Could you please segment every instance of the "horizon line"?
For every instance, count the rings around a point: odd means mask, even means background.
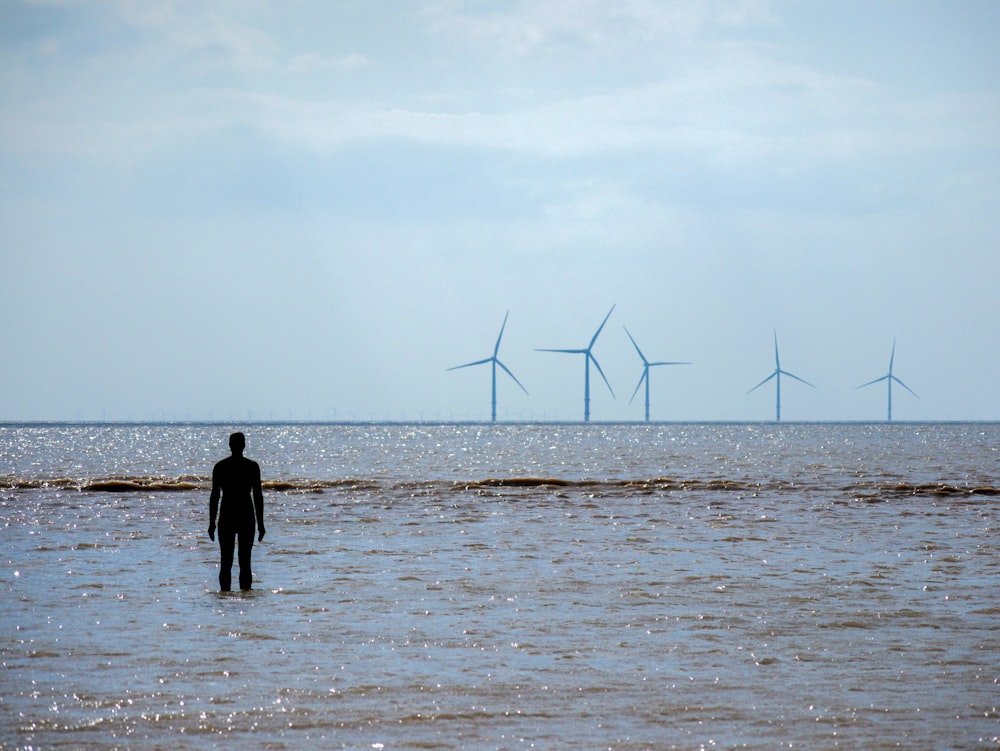
[[[541,419],[513,420],[464,419],[441,420],[366,419],[362,420],[298,419],[270,420],[195,419],[173,420],[156,419],[144,420],[125,419],[117,420],[102,419],[0,420],[0,427],[84,426],[90,427],[133,426],[204,426],[208,427],[249,425],[254,426],[333,426],[414,425],[435,426],[468,425],[486,426],[497,425],[606,426],[690,425],[880,425],[1000,424],[1000,418],[966,419],[943,419],[894,420],[890,423],[885,420],[851,419],[781,420],[741,420],[737,419],[693,420],[576,420]]]

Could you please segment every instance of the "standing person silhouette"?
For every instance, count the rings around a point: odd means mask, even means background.
[[[231,588],[231,571],[236,543],[238,537],[239,581],[241,590],[251,590],[252,579],[251,556],[255,526],[259,532],[258,540],[262,541],[265,534],[263,518],[263,500],[260,469],[258,463],[243,456],[246,441],[243,432],[237,432],[230,435],[229,445],[233,455],[218,462],[214,467],[210,503],[210,521],[208,532],[210,539],[215,540],[217,516],[221,563],[219,577],[220,589],[228,592]]]

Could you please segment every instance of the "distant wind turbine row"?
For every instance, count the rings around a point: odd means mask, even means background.
[[[593,353],[594,345],[616,306],[612,306],[585,348],[565,349],[542,348],[535,351],[584,355],[584,422],[590,422],[590,366],[592,362],[614,399],[615,395],[610,383]],[[451,371],[489,363],[492,371],[491,388],[491,420],[496,422],[497,402],[497,367],[501,368],[527,395],[527,390],[506,365],[499,360],[498,353],[509,315],[509,310],[505,316],[493,350],[492,356],[446,369]],[[643,364],[642,374],[629,402],[633,401],[640,388],[645,384],[645,421],[650,422],[650,377],[649,372],[652,367],[672,365],[687,365],[693,363],[677,361],[649,361],[627,328],[623,327]],[[750,394],[774,378],[776,390],[775,422],[781,422],[781,375],[786,376],[814,388],[813,384],[781,367],[776,329],[774,336],[775,370],[746,393]],[[892,385],[894,381],[918,398],[915,392],[893,374],[895,343],[893,339],[888,374],[856,387],[861,388],[883,381],[888,381],[888,422],[892,422]]]

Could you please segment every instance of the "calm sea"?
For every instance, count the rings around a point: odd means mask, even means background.
[[[265,476],[267,538],[254,547],[255,588],[247,594],[217,592],[217,546],[206,537],[210,467],[227,453],[227,425],[0,425],[0,749],[709,749],[983,749],[1000,747],[1000,424],[576,425],[240,425]]]

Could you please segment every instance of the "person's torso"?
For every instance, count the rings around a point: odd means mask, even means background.
[[[221,489],[220,522],[254,522],[253,489],[259,477],[259,469],[257,463],[244,457],[228,457],[217,464],[215,470],[215,478]]]

